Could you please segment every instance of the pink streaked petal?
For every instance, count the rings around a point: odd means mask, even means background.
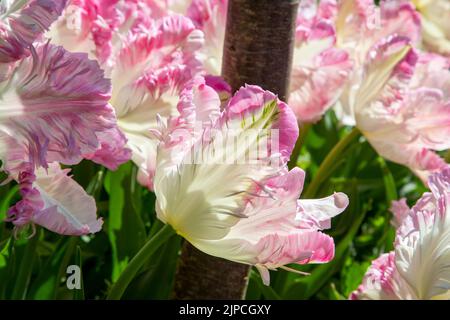
[[[306,231],[298,230],[286,235],[272,234],[261,238],[255,246],[258,263],[264,265],[269,268],[277,268],[292,263],[304,264],[311,263],[325,263],[331,261],[334,257],[334,252],[335,248],[333,239],[327,235],[317,231]]]
[[[253,264],[265,268],[274,269],[290,263],[323,263],[332,259],[334,254],[334,244],[332,238],[316,230],[321,227],[327,227],[331,218],[344,210],[348,203],[348,198],[343,194],[339,194],[320,200],[308,200],[303,203],[302,212],[302,219],[298,219],[297,200],[304,181],[304,173],[300,168],[295,168],[289,172],[267,181],[264,187],[254,191],[260,195],[250,200],[242,214],[247,217],[240,219],[223,239],[217,241],[217,245],[223,248],[222,254],[216,247],[212,254],[243,263]],[[314,217],[316,225],[311,226],[307,225],[305,217]],[[210,250],[206,244],[203,250]],[[236,250],[236,252],[228,252],[228,250]],[[232,248],[237,245],[240,249]],[[270,196],[266,196],[269,191]]]
[[[200,53],[206,72],[215,75],[219,75],[221,71],[223,44],[225,36],[225,31],[227,12],[227,0],[193,0],[187,10],[187,16],[194,22],[195,26],[204,32],[205,39],[205,44]]]
[[[6,63],[18,60],[29,54],[29,48],[50,26],[61,14],[66,4],[66,0],[30,0],[28,1],[20,1],[23,3],[21,8],[16,8],[17,12],[10,12],[0,24],[0,32],[2,35],[2,43],[0,46],[0,62]],[[17,6],[17,0],[11,6]],[[13,8],[5,7],[5,11]]]
[[[395,252],[391,252],[381,255],[380,257],[373,261],[366,274],[361,285],[359,286],[357,290],[352,293],[350,297],[351,300],[388,300],[413,299],[414,297],[406,290],[403,288],[408,285],[402,280],[397,270],[395,263]],[[407,294],[403,297],[401,296],[399,291],[406,291]]]
[[[318,121],[328,108],[332,106],[338,99],[347,81],[352,68],[352,64],[346,52],[334,48],[330,48],[319,55],[313,61],[311,66],[305,66],[299,65],[294,68],[292,73],[289,103],[300,122],[313,122]]]
[[[37,173],[37,178],[35,184],[36,188],[41,194],[44,205],[42,209],[34,214],[32,221],[54,232],[64,235],[80,235],[99,232],[103,223],[102,219],[97,219],[96,214],[96,206],[94,198],[90,197],[68,174],[70,170],[61,170],[57,164],[53,164],[49,167],[48,174],[41,168]]]
[[[375,22],[376,14],[376,7],[373,1],[369,0],[344,0],[338,2],[338,13],[336,20],[337,43],[341,46],[352,48],[350,47],[356,48],[351,43],[359,42],[370,30],[374,28],[373,22]]]
[[[226,121],[230,127],[242,128],[242,126],[254,129],[260,129],[267,128],[267,124],[271,130],[278,130],[279,138],[279,148],[278,152],[286,159],[288,159],[293,149],[298,136],[298,125],[295,116],[289,106],[279,100],[276,95],[257,86],[251,85],[246,85],[238,90],[229,102],[221,119]],[[255,121],[259,121],[258,125],[254,125]],[[273,151],[269,150],[269,154]]]
[[[117,57],[117,64],[112,72],[113,93],[111,103],[115,108],[119,118],[131,110],[143,104],[143,100],[157,100],[164,94],[175,96],[179,93],[186,83],[201,71],[201,64],[195,54],[203,40],[189,19],[179,16],[169,16],[157,21],[154,31],[138,30],[130,34],[123,43]],[[177,102],[172,102],[172,110],[168,110],[170,115],[175,108]],[[135,93],[139,88],[139,94]]]
[[[376,100],[382,100],[383,105],[387,105],[400,98],[400,92],[406,86],[413,75],[414,67],[417,62],[417,55],[415,51],[411,49],[409,39],[400,37],[392,37],[380,43],[376,46],[368,53],[364,68],[364,78],[354,98],[355,102],[354,111],[357,116],[359,112],[363,112],[367,109],[367,105]]]
[[[197,77],[190,82],[181,93],[180,100],[177,107],[179,112],[185,123],[189,124],[192,129],[193,129],[197,122],[203,127],[211,126],[220,115],[220,109],[221,101],[219,95],[214,88],[208,85],[203,77]]]
[[[376,35],[378,39],[394,35],[408,37],[412,43],[417,44],[421,37],[421,21],[420,14],[415,9],[413,4],[408,1],[396,0],[386,0],[380,2],[381,27],[376,30]]]
[[[424,148],[420,149],[415,152],[411,153],[411,161],[409,165],[412,170],[420,179],[426,183],[431,174],[439,172],[449,166],[438,154],[431,150]]]
[[[39,191],[35,188],[34,184],[36,180],[36,176],[29,164],[25,164],[21,167],[22,171],[17,175],[16,179],[19,185],[22,199],[7,211],[7,221],[13,222],[14,225],[19,229],[30,224],[33,218],[34,214],[44,208],[44,202]]]
[[[34,167],[46,167],[48,162],[58,161],[67,164],[73,164],[79,162],[84,154],[88,154],[96,151],[99,145],[97,134],[114,128],[116,124],[116,119],[113,111],[108,102],[110,90],[110,82],[103,77],[103,73],[96,62],[88,60],[85,54],[75,54],[67,52],[63,48],[50,45],[42,45],[37,48],[33,55],[23,60],[17,69],[9,90],[4,93],[4,99],[1,107],[0,120],[2,136],[8,136],[13,143],[8,146],[11,154],[15,154],[14,149],[19,148],[26,151],[22,161],[31,162]],[[8,164],[8,158],[3,160]]]
[[[450,148],[450,139],[448,139],[450,135],[450,97],[446,98],[441,90],[433,88],[420,88],[410,93],[404,103],[404,110],[402,113],[409,131],[417,133],[418,139],[417,143],[425,147],[435,150],[445,150]]]
[[[343,193],[336,193],[331,196],[322,199],[298,200],[298,206],[299,206],[296,218],[299,222],[302,228],[321,230],[331,228],[331,219],[344,211],[347,207],[349,203],[348,197]]]
[[[80,235],[99,232],[101,228],[103,221],[96,218],[96,207],[95,200],[90,196],[68,175],[69,170],[62,170],[58,163],[52,163],[47,170],[39,169],[35,175],[30,171],[20,172],[18,180],[20,186],[21,194],[23,199],[8,211],[8,219],[14,223],[19,229],[31,223],[40,225],[51,231],[64,235]]]
[[[63,46],[70,51],[89,53],[90,57],[95,57],[102,64],[111,58],[113,34],[125,20],[124,13],[119,11],[119,0],[72,0],[64,11],[62,17],[50,29],[47,36],[52,39],[52,43]]]
[[[262,237],[268,233],[274,233],[287,234],[294,229],[301,227],[302,221],[296,218],[298,207],[298,201],[305,177],[304,171],[296,167],[290,171],[273,178],[267,180],[263,185],[255,186],[251,193],[258,196],[250,198],[245,208],[242,213],[246,218],[240,220],[233,228],[230,236],[241,234],[248,234],[249,238],[256,237]]]
[[[446,167],[443,171],[434,173],[428,181],[433,193],[425,193],[413,207],[397,231],[395,245],[396,265],[401,276],[414,290],[418,299],[443,299],[448,300],[450,293],[448,282],[450,278],[449,261],[450,257],[448,239],[450,227],[450,185],[447,180],[449,175],[450,169]]]
[[[228,101],[231,97],[232,95],[232,91],[231,87],[222,77],[210,75],[207,75],[203,78],[205,78],[205,84],[213,88],[219,95],[221,101],[224,102]]]
[[[423,87],[440,89],[448,100],[450,96],[450,59],[439,55],[424,52],[420,52],[416,66],[414,70],[414,75],[410,85],[412,89],[422,88]]]
[[[335,38],[335,30],[332,22],[337,14],[337,5],[335,0],[329,0],[321,1],[320,4],[312,0],[308,0],[304,1],[301,1],[299,6],[296,24],[296,42],[302,42],[327,38]]]
[[[303,230],[298,229],[286,234],[268,233],[264,236],[256,239],[250,234],[250,238],[244,236],[238,237],[228,236],[223,239],[212,241],[200,239],[192,243],[198,249],[218,257],[245,264],[255,265],[262,274],[265,285],[269,284],[269,277],[267,269],[276,269],[292,263],[302,264],[313,263],[326,263],[333,259],[335,249],[333,239],[327,235],[317,231]]]
[[[443,197],[445,193],[450,193],[450,167],[445,167],[439,172],[430,176],[428,185],[433,193],[434,197],[437,199]]]
[[[405,218],[409,215],[410,211],[410,209],[406,202],[406,198],[403,198],[397,201],[392,201],[390,209],[394,216],[391,222],[395,228],[398,228],[403,222]]]
[[[147,62],[157,66],[167,59],[166,55],[170,55],[179,47],[183,45],[195,28],[192,22],[187,18],[177,15],[172,15],[157,21],[155,27],[151,30],[136,30],[129,35],[118,55],[118,59],[119,67],[123,70],[132,67],[134,72],[138,72],[133,68],[146,67]],[[156,50],[165,49],[160,53]]]
[[[127,143],[127,140],[124,134],[117,128],[114,128],[107,131],[99,133],[97,137],[99,140],[100,145],[99,149],[95,151],[95,153],[87,155],[84,155],[84,158],[91,160],[104,166],[111,170],[115,170],[122,164],[130,160],[132,155],[131,150],[126,147]]]

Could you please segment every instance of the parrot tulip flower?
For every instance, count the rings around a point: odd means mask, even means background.
[[[429,179],[429,185],[432,193],[425,193],[410,210],[405,201],[394,202],[392,209],[395,216],[394,223],[397,227],[395,246],[395,250],[389,253],[384,254],[374,261],[365,276],[362,283],[356,291],[351,295],[351,299],[381,299],[398,300],[411,299],[418,300],[439,299],[448,300],[450,296],[450,244],[448,240],[450,235],[450,169],[446,168],[442,172],[431,175]]]
[[[3,169],[20,184],[22,200],[9,210],[8,219],[20,230],[28,225],[38,224],[52,231],[68,235],[78,235],[100,231],[101,221],[96,219],[96,210],[95,201],[73,180],[67,174],[68,170],[60,170],[58,162],[68,165],[75,164],[87,157],[111,168],[129,159],[129,153],[124,147],[124,139],[118,130],[114,111],[108,103],[109,98],[110,84],[96,62],[88,60],[86,54],[73,54],[66,51],[61,47],[46,44],[30,48],[32,55],[19,61],[12,77],[4,81],[0,111],[0,158],[3,163]],[[122,158],[111,156],[104,159],[92,156],[109,148],[117,149]]]
[[[139,167],[138,180],[142,185],[152,188],[152,180],[156,158],[156,145],[149,135],[150,130],[157,127],[156,114],[166,117],[176,114],[176,106],[178,95],[186,82],[201,71],[201,63],[197,53],[203,42],[203,35],[188,18],[178,15],[170,15],[155,19],[150,16],[157,5],[148,1],[72,0],[69,4],[62,17],[47,33],[52,42],[63,46],[69,50],[86,52],[98,61],[112,82],[112,93],[110,101],[118,118],[118,126],[126,137],[127,145],[132,150],[132,160]],[[103,159],[107,158],[107,153],[115,152],[117,148],[106,148],[108,152],[100,152],[91,157]]]
[[[130,151],[124,148],[126,140],[117,127],[117,120],[113,109],[109,104],[111,84],[105,77],[97,62],[89,60],[85,53],[71,53],[62,48],[42,41],[44,33],[63,11],[66,1],[39,0],[35,1],[16,1],[2,2],[0,9],[2,13],[2,43],[0,47],[0,62],[3,73],[0,78],[0,159],[2,163],[2,170],[19,183],[22,199],[8,211],[8,220],[14,223],[17,231],[28,225],[38,224],[61,234],[78,235],[100,231],[101,221],[96,219],[95,201],[73,180],[67,175],[68,170],[61,170],[59,164],[72,165],[89,158],[112,169],[129,159]],[[116,151],[108,157],[100,156],[110,150]]]
[[[336,103],[336,113],[343,124],[356,126],[363,134],[380,155],[391,161],[408,166],[414,172],[426,183],[429,173],[441,170],[447,164],[434,152],[450,148],[448,134],[450,129],[449,112],[449,83],[450,76],[448,60],[439,56],[421,53],[411,47],[420,40],[420,17],[411,3],[400,1],[381,1],[379,8],[371,1],[365,0],[336,2],[332,0],[325,0],[317,6],[315,1],[304,1],[298,15],[297,36],[300,46],[296,49],[299,59],[294,60],[294,68],[290,104],[301,122],[312,122],[318,120],[328,107]],[[319,64],[323,57],[341,57],[337,64]],[[302,67],[308,61],[316,61],[317,69]],[[303,71],[302,81],[295,81],[295,75],[301,75]]]
[[[46,167],[48,163],[56,161],[69,165],[77,163],[90,154],[96,153],[101,146],[103,133],[115,130],[117,125],[114,112],[109,103],[110,82],[103,77],[103,73],[96,62],[88,60],[85,54],[73,54],[66,51],[61,47],[46,44],[31,49],[33,54],[21,61],[15,69],[13,76],[2,83],[2,99],[0,103],[0,138],[1,144],[0,155],[5,170],[12,174],[19,172],[21,163],[30,163],[33,168]],[[113,144],[115,140],[109,140],[108,144]]]
[[[346,194],[338,193],[323,199],[313,200],[299,200],[304,180],[304,172],[298,168],[288,171],[286,165],[298,135],[298,127],[296,119],[290,108],[273,94],[258,87],[248,85],[237,91],[221,112],[219,95],[200,78],[196,78],[182,93],[178,107],[181,116],[165,120],[160,118],[160,130],[153,133],[160,138],[154,184],[154,188],[157,199],[156,208],[158,218],[169,225],[193,245],[205,253],[233,261],[256,266],[261,273],[265,284],[269,283],[269,270],[281,268],[290,263],[326,263],[334,257],[334,240],[319,230],[330,228],[330,219],[343,211],[349,205]]]

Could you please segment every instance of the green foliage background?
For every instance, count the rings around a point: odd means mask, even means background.
[[[163,226],[157,219],[154,211],[155,195],[136,183],[136,167],[131,163],[124,164],[117,171],[112,172],[90,162],[86,161],[72,168],[73,177],[96,199],[99,214],[105,221],[102,231],[92,236],[74,237],[64,237],[39,228],[35,237],[27,240],[25,234],[14,237],[11,223],[0,222],[0,299],[104,299],[110,286],[141,246]],[[406,197],[409,204],[414,203],[426,189],[422,183],[406,168],[381,159],[364,138],[358,135],[339,155],[317,193],[316,197],[326,196],[335,191],[345,192],[350,197],[350,205],[346,211],[334,219],[329,234],[334,237],[336,245],[335,259],[330,263],[322,265],[290,266],[312,274],[304,276],[280,270],[272,273],[271,287],[264,286],[257,272],[252,271],[247,292],[247,299],[347,299],[350,292],[356,289],[371,261],[382,253],[391,250],[394,236],[389,209],[391,200]],[[165,299],[170,298],[182,238],[172,237],[147,263],[125,292],[123,299]],[[300,166],[307,172],[306,189],[326,156],[340,140],[350,132],[351,128],[340,127],[331,110],[320,122],[308,128],[301,128],[305,138],[296,162],[294,158],[291,164]],[[0,220],[4,219],[8,208],[19,199],[17,184],[10,183],[0,188]],[[66,286],[66,267],[71,264],[82,265],[83,290],[68,290]]]

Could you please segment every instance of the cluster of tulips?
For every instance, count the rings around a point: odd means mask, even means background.
[[[155,195],[155,215],[165,225],[151,241],[154,252],[171,234],[177,234],[205,254],[256,267],[265,285],[269,285],[271,271],[279,269],[302,273],[295,265],[331,262],[335,254],[334,239],[322,230],[332,229],[331,219],[345,211],[353,199],[338,190],[326,197],[318,198],[318,191],[341,147],[356,138],[365,139],[382,158],[407,168],[429,189],[411,208],[403,198],[388,204],[396,232],[392,251],[384,253],[372,262],[358,288],[350,295],[350,299],[450,299],[450,167],[445,160],[445,151],[450,148],[450,0],[381,0],[378,5],[372,0],[301,0],[296,21],[294,53],[288,100],[283,101],[257,84],[247,84],[235,92],[220,76],[227,14],[227,0],[13,0],[0,3],[0,157],[5,185],[17,185],[19,199],[10,205],[5,218],[12,238],[34,238],[42,228],[60,235],[94,237],[103,228],[103,219],[98,215],[96,199],[69,174],[81,161],[91,161],[112,171],[129,161],[135,166],[137,183]],[[330,111],[349,132],[327,156],[301,198],[305,177],[298,154],[299,134],[322,120]],[[119,297],[132,277],[125,269],[124,276],[116,275],[118,287],[112,287],[113,297]]]

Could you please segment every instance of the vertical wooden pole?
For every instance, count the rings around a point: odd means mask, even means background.
[[[292,59],[295,25],[299,0],[229,0],[222,72],[223,77],[231,86],[234,92],[245,84],[256,84],[279,95],[280,99],[286,100],[288,95],[290,74]],[[213,257],[199,251],[185,241],[177,270],[173,298],[178,299],[244,299],[248,278],[249,270],[248,266]]]

